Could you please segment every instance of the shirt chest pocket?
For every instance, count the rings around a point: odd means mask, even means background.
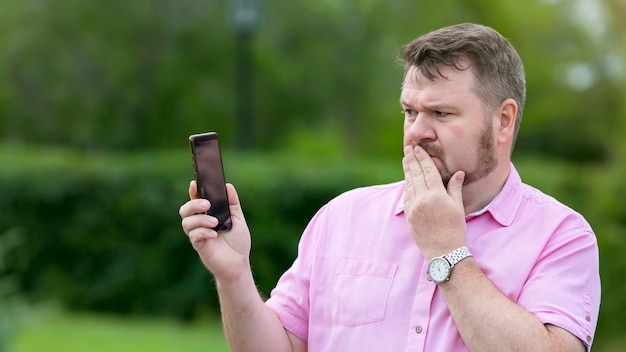
[[[337,261],[332,293],[332,317],[334,322],[347,326],[356,326],[380,321],[384,319],[386,308],[393,282],[397,269],[397,264],[388,262],[347,259]]]

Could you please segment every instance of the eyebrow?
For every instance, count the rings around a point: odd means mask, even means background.
[[[426,110],[431,111],[456,111],[458,110],[454,105],[442,103],[435,103],[431,104],[425,103],[427,104],[421,104]],[[400,99],[400,103],[402,106],[413,107],[413,105],[407,102]]]
[[[430,110],[431,111],[456,111],[457,109],[454,105],[448,104],[434,103],[436,104],[424,104],[426,109]]]

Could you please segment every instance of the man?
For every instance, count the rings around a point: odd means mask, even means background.
[[[408,44],[402,51],[405,73],[400,100],[404,114],[404,182],[352,190],[327,203],[313,218],[301,238],[297,260],[281,278],[266,303],[256,290],[249,263],[250,235],[233,185],[227,185],[233,219],[232,231],[217,233],[211,229],[218,223],[208,215],[197,215],[210,207],[207,201],[194,199],[195,183],[190,184],[191,200],[181,207],[182,225],[193,246],[216,279],[226,335],[234,351],[583,351],[591,347],[600,305],[599,253],[594,233],[582,216],[524,183],[509,160],[520,123],[525,96],[525,82],[522,61],[509,42],[489,27],[464,23],[431,32]]]

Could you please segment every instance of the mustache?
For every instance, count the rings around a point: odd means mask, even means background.
[[[436,157],[440,159],[442,159],[443,154],[444,154],[442,149],[438,146],[428,142],[421,142],[416,144],[419,146],[423,149],[432,157]]]

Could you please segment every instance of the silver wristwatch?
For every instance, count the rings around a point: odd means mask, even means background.
[[[440,283],[449,280],[452,269],[458,262],[472,255],[467,247],[463,246],[443,256],[433,258],[429,263],[427,272],[428,274],[428,280],[434,281],[436,283]]]

